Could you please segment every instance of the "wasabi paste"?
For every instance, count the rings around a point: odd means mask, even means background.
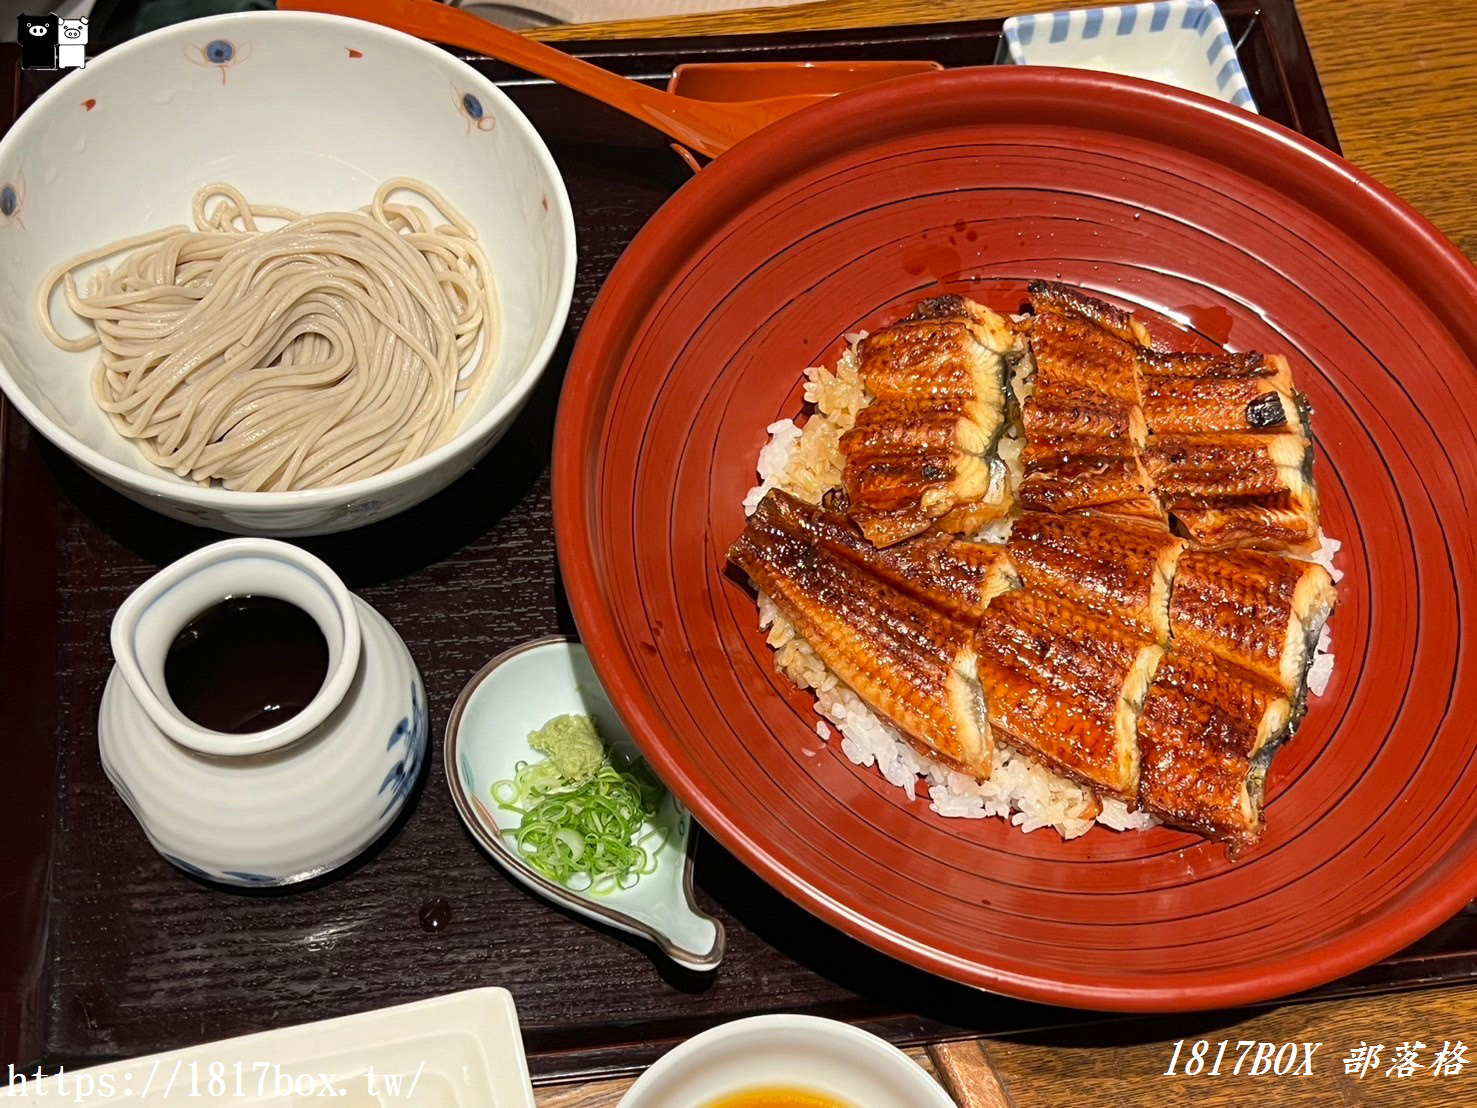
[[[531,747],[547,756],[537,763],[517,762],[513,778],[496,782],[489,792],[499,808],[520,814],[519,827],[503,829],[502,834],[513,840],[520,855],[535,871],[576,891],[600,895],[631,887],[640,877],[654,872],[667,832],[650,824],[658,812],[666,790],[644,760],[619,757],[621,769],[611,764],[591,716],[569,714],[556,717],[528,736]]]
[[[570,785],[577,785],[594,776],[605,762],[604,746],[598,734],[594,718],[587,715],[566,714],[551,719],[541,728],[531,733],[528,740],[533,749],[547,755],[562,778]]]

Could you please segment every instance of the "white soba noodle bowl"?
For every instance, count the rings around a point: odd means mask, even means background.
[[[308,535],[349,529],[401,511],[442,489],[480,459],[517,416],[548,361],[565,323],[574,281],[575,241],[569,198],[547,148],[518,109],[484,77],[437,46],[360,21],[311,14],[258,12],[195,20],[131,40],[65,77],[26,111],[0,145],[0,388],[34,427],[99,479],[141,504],[178,519],[243,534]],[[100,348],[69,352],[48,340],[35,311],[37,291],[48,272],[66,260],[129,237],[192,221],[192,200],[202,187],[223,182],[256,206],[278,206],[304,213],[353,212],[370,204],[381,184],[396,178],[419,179],[445,198],[473,230],[493,276],[495,311],[483,340],[495,350],[480,386],[463,392],[445,433],[427,439],[427,452],[374,475],[295,491],[240,491],[182,476],[149,460],[136,442],[118,431],[92,395]],[[49,302],[57,329],[73,339],[87,334],[92,325],[74,315],[59,288]],[[78,291],[85,294],[97,264],[77,270]]]

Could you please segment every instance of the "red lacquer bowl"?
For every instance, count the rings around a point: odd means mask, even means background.
[[[1347,164],[1285,129],[1225,104],[1128,79],[1065,71],[1002,68],[921,76],[850,94],[775,125],[705,168],[644,229],[613,272],[582,334],[565,387],[555,449],[555,511],[561,563],[577,622],[602,680],[656,768],[715,836],[768,881],[835,926],[906,961],[964,983],[1056,1004],[1130,1010],[1211,1008],[1272,998],[1350,973],[1412,942],[1477,895],[1477,671],[1469,638],[1477,621],[1473,520],[1477,481],[1477,272],[1413,210]],[[1241,350],[1285,351],[1314,407],[1326,531],[1344,540],[1334,682],[1271,769],[1265,840],[1234,864],[1219,847],[1168,829],[1121,835],[1099,828],[1068,844],[1048,830],[1026,835],[999,820],[945,820],[817,741],[810,701],[774,673],[749,590],[724,569],[767,424],[801,411],[801,369],[839,354],[845,333],[894,320],[914,298],[946,287],[1012,310],[1035,277],[1058,278]]]

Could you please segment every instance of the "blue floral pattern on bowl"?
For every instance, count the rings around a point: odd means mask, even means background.
[[[480,99],[474,94],[461,92],[453,86],[452,93],[458,109],[467,122],[467,131],[469,135],[474,127],[480,131],[490,131],[495,128],[496,122],[493,116],[489,114]]]
[[[382,795],[389,791],[390,798],[385,810],[386,815],[403,801],[413,788],[424,760],[428,734],[428,709],[421,697],[421,692],[417,683],[411,682],[411,710],[408,716],[401,719],[392,732],[386,750],[392,750],[404,741],[406,747],[403,758],[390,769],[378,791]]]
[[[25,201],[25,192],[24,179],[18,176],[15,181],[0,183],[0,228],[13,224],[17,226],[24,227],[20,217]]]
[[[283,883],[278,879],[270,876],[234,870],[226,870],[219,874],[210,872],[171,854],[161,852],[165,859],[186,873],[200,880],[212,883],[239,886],[271,887]]]
[[[193,64],[209,67],[215,67],[220,70],[223,84],[226,83],[228,70],[233,66],[245,61],[251,50],[251,44],[247,42],[237,43],[223,39],[215,39],[201,46],[190,45],[185,47],[185,55]]]

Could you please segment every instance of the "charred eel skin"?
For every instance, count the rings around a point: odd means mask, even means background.
[[[853,560],[826,548],[785,512],[772,493],[764,499],[727,555],[786,615],[824,663],[877,713],[892,722],[921,751],[952,767],[982,779],[991,775],[993,748],[976,670],[971,628],[910,595]]]
[[[947,296],[919,302],[911,316],[862,340],[858,347],[859,377],[873,400],[859,412],[855,425],[841,438],[847,511],[873,545],[887,546],[928,530],[971,531],[1008,512],[1012,500],[995,449],[1006,422],[1006,396],[1011,363],[1023,353],[1023,342],[1006,319],[963,297]]]

